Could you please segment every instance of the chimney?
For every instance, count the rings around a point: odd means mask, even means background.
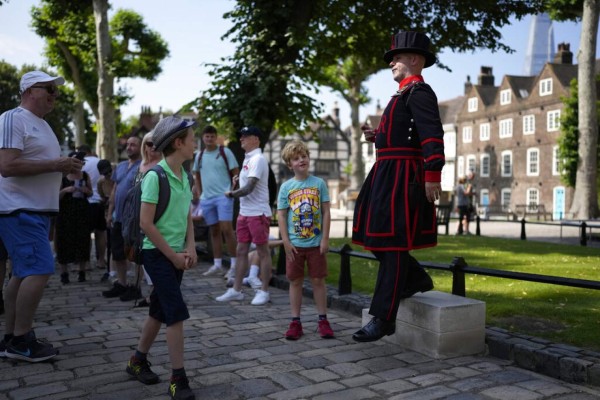
[[[480,74],[478,77],[478,85],[483,86],[494,86],[494,77],[492,71],[492,67],[481,66]]]
[[[378,98],[376,105],[376,115],[382,115],[383,113],[383,107],[382,109],[380,101]]]
[[[467,79],[464,85],[464,93],[466,96],[472,87],[472,85],[471,80],[469,75],[467,75]]]
[[[559,44],[558,45],[558,50],[554,58],[554,63],[559,64],[565,64],[572,65],[573,61],[573,54],[570,50],[570,44],[568,43],[561,43]]]
[[[336,102],[335,100],[334,105],[334,106],[332,110],[332,113],[334,117],[338,122],[339,120],[340,111],[339,106],[337,100]]]

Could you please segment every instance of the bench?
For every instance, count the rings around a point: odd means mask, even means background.
[[[529,215],[536,216],[537,220],[540,220],[540,217],[543,217],[546,222],[548,215],[552,221],[552,213],[546,212],[544,204],[519,204],[515,206],[515,213],[519,219],[525,218]]]
[[[419,293],[410,298],[401,301],[396,320],[396,333],[382,339],[436,359],[440,359],[479,354],[485,352],[485,303],[481,301],[437,291],[432,291],[424,293]],[[363,309],[362,321],[364,326],[371,318],[367,309]]]
[[[445,235],[449,235],[449,228],[450,216],[452,209],[452,204],[436,205],[436,226],[445,226]]]
[[[516,220],[517,216],[511,210],[505,206],[486,206],[478,205],[477,212],[481,219],[488,220],[492,217],[497,217],[495,216],[506,218],[507,221]]]

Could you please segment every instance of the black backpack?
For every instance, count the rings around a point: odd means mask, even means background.
[[[128,260],[137,264],[142,264],[141,251],[143,242],[144,234],[140,226],[141,192],[142,179],[128,190],[125,200],[122,216],[122,231],[124,242],[125,250]],[[156,165],[146,172],[154,171],[158,175],[159,193],[154,220],[154,224],[162,217],[169,203],[171,193],[167,175],[163,168],[159,165]],[[193,179],[190,173],[187,173],[191,188],[193,184]]]

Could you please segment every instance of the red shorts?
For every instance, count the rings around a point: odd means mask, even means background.
[[[267,244],[269,240],[270,218],[263,215],[259,216],[243,216],[238,216],[236,227],[237,241],[243,243],[253,243],[257,245]]]
[[[291,281],[299,279],[304,277],[304,266],[307,265],[308,269],[308,276],[311,278],[324,278],[328,275],[327,270],[327,260],[326,255],[320,254],[320,247],[310,247],[304,248],[300,247],[296,247],[297,252],[294,256],[294,261],[291,261],[286,258],[286,277]]]

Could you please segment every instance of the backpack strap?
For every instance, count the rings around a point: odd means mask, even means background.
[[[159,165],[156,165],[148,171],[153,171],[158,175],[159,191],[158,200],[155,213],[154,220],[155,224],[162,216],[166,210],[170,199],[170,187],[167,175],[163,168]]]

